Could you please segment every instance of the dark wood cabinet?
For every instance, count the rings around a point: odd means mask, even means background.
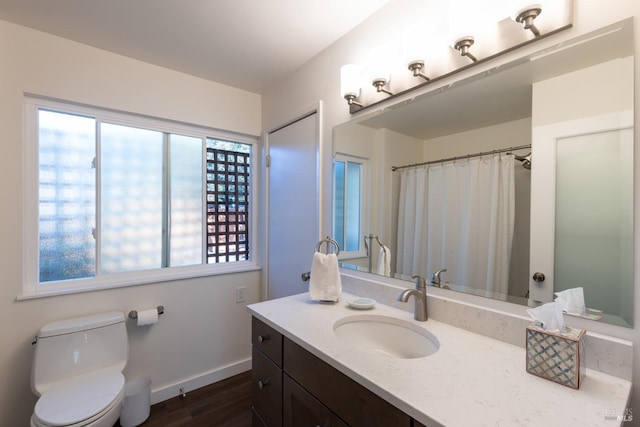
[[[349,427],[311,394],[292,379],[287,374],[283,374],[283,427]]]
[[[253,366],[252,370],[253,388],[253,427],[419,427],[425,427],[400,410],[289,339],[254,317],[252,321]]]
[[[283,368],[286,373],[325,405],[340,418],[350,426],[385,427],[411,427],[411,419],[408,415],[340,372],[300,346],[285,337],[283,355]]]

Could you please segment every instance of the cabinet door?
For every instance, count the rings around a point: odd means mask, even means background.
[[[255,409],[256,408],[252,408],[252,427],[268,427],[257,413]]]
[[[351,379],[306,350],[284,337],[283,362],[284,371],[293,379],[312,394],[349,425],[356,427],[362,426],[371,427],[411,427],[411,420],[409,416],[361,385]]]
[[[282,371],[272,362],[258,350],[254,346],[252,356],[252,394],[254,409],[265,424],[269,427],[280,427],[282,424]]]
[[[319,401],[287,375],[283,374],[283,427],[349,427],[343,422]]]

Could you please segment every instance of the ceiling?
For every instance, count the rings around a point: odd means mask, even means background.
[[[285,78],[391,0],[103,0],[0,0],[0,19],[11,22],[143,61],[256,93]]]

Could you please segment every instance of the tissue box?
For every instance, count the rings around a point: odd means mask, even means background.
[[[527,372],[572,388],[578,389],[584,378],[585,373],[584,350],[584,343],[585,329],[567,328],[563,334],[546,331],[536,323],[526,328],[526,368]]]

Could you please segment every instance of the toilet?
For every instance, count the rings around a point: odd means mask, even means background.
[[[128,360],[128,342],[124,314],[120,312],[108,312],[99,314],[53,322],[42,327],[36,337],[31,379],[32,390],[39,398],[35,406],[30,425],[36,427],[112,427],[119,418],[125,395],[125,379],[122,372]]]

